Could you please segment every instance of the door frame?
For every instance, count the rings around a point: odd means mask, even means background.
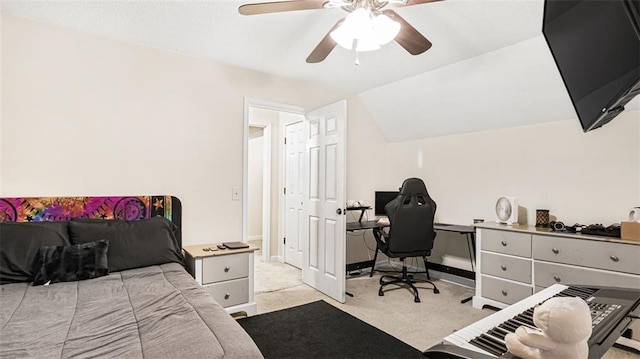
[[[249,126],[250,122],[249,111],[251,107],[259,108],[281,112],[286,112],[300,114],[304,115],[308,110],[302,107],[257,99],[244,96],[243,101],[244,110],[243,133],[243,162],[242,185],[242,239],[244,243],[248,241],[248,219],[247,215],[248,209],[248,200],[247,196],[248,184],[248,156]],[[264,136],[264,145],[265,159],[270,159],[267,161],[270,165],[264,167],[263,174],[263,227],[262,254],[261,258],[263,262],[268,262],[272,260],[270,256],[271,250],[270,240],[271,236],[271,202],[272,198],[271,183],[271,173],[272,167],[271,154],[272,144],[271,137],[272,126],[268,125],[265,129]],[[278,238],[283,238],[283,227],[284,215],[283,194],[278,192],[279,205],[280,209],[278,224]],[[278,189],[283,188],[283,164],[284,148],[279,147],[279,184]],[[282,241],[278,241],[278,253],[284,253],[284,246]],[[281,142],[284,137],[282,133],[282,123],[280,123],[280,133],[278,137]],[[277,261],[283,262],[285,258],[276,255]]]

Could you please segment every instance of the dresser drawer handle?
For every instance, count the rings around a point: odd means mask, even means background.
[[[502,246],[506,246],[505,247],[507,246],[507,242],[505,241],[501,241]]]
[[[227,266],[224,268],[224,272],[226,273],[229,272],[230,268],[231,267]]]
[[[501,292],[503,296],[507,296],[508,295],[508,291],[504,290],[501,291]]]
[[[613,255],[611,255],[610,258],[613,262],[618,262],[619,260],[619,258],[617,256]]]
[[[508,270],[507,269],[507,267],[505,265],[501,265],[501,269],[504,271]]]
[[[559,283],[560,281],[561,283],[561,278],[559,276],[555,275],[553,278],[555,281]]]
[[[560,251],[556,248],[552,248],[552,252],[555,254],[558,254],[559,252]]]
[[[226,293],[224,297],[225,300],[228,300],[230,298],[230,294],[228,293]]]

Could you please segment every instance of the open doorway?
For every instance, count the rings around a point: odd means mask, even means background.
[[[250,126],[263,128],[264,153],[263,172],[262,252],[260,264],[274,261],[301,268],[303,282],[341,302],[345,302],[345,265],[346,255],[344,206],[346,190],[346,121],[347,105],[345,100],[310,111],[298,107],[255,100],[245,98],[243,174],[243,190],[246,194],[249,187]],[[249,241],[249,195],[243,197],[243,241]],[[256,283],[259,269],[256,265]]]
[[[256,253],[254,266],[255,270],[255,294],[282,290],[303,284],[301,270],[286,263],[287,259],[284,254],[285,222],[284,216],[285,212],[284,188],[286,179],[284,144],[286,125],[291,122],[300,122],[304,117],[304,109],[249,99],[245,99],[245,162],[243,184],[247,195],[242,198],[247,201],[243,204],[243,237],[250,245],[261,248],[261,253]]]
[[[243,186],[246,190],[247,195],[243,197],[243,239],[261,248],[260,258],[262,262],[285,262],[284,246],[285,230],[283,189],[286,178],[284,147],[284,141],[286,125],[290,123],[303,121],[305,109],[298,107],[249,99],[245,99],[245,148]]]

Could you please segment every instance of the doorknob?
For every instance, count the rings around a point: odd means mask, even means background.
[[[340,215],[342,214],[342,209],[340,208],[339,207],[336,211],[337,214]]]

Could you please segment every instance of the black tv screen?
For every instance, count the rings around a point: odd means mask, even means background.
[[[544,6],[543,32],[582,126],[585,132],[599,127],[607,123],[624,110],[624,105],[640,92],[640,10],[637,0],[546,0]]]
[[[400,191],[375,191],[375,205],[374,210],[376,216],[385,216],[386,214],[384,208],[386,204],[395,199],[398,195]]]

